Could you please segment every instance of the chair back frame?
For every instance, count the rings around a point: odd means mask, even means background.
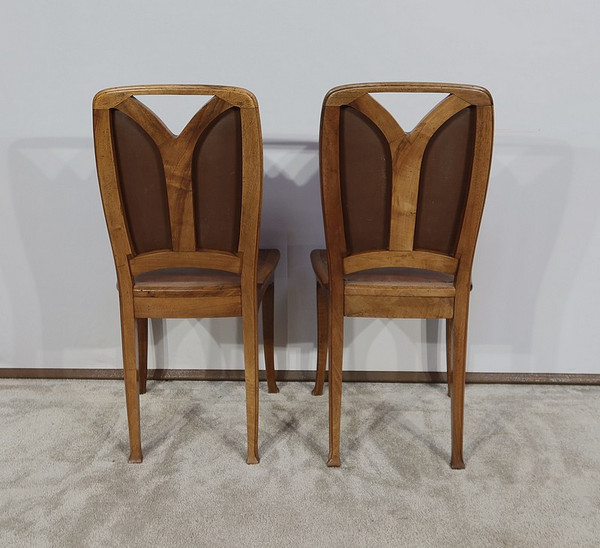
[[[331,287],[331,292],[341,296],[343,275],[372,268],[391,267],[404,267],[425,269],[456,275],[456,287],[469,286],[475,247],[483,210],[489,177],[493,139],[493,105],[491,95],[484,88],[468,85],[428,83],[369,83],[342,86],[332,89],[325,97],[322,110],[320,159],[322,203]],[[344,212],[342,208],[342,184],[340,138],[341,109],[348,106],[359,112],[377,127],[387,143],[391,160],[392,187],[389,238],[387,249],[365,250],[354,253],[349,248],[344,228]],[[474,139],[472,145],[472,159],[464,211],[455,253],[415,249],[415,230],[422,160],[428,144],[442,126],[455,115],[468,108],[475,109]],[[370,94],[391,92],[408,93],[447,93],[447,97],[431,110],[410,133],[405,132],[388,111],[373,98]]]
[[[262,187],[262,142],[258,104],[254,95],[246,89],[223,86],[188,85],[146,85],[104,89],[95,95],[93,102],[94,136],[98,175],[104,210],[117,272],[120,293],[131,291],[134,275],[165,268],[188,267],[216,269],[241,274],[242,285],[255,293],[260,223]],[[242,161],[241,206],[237,251],[197,249],[192,190],[192,155],[197,143],[211,123],[230,109],[239,109],[241,128],[241,157]],[[110,111],[123,113],[132,120],[147,134],[159,151],[164,170],[171,238],[171,248],[136,253],[127,219],[117,165],[114,130]],[[212,99],[197,112],[178,136],[173,135],[160,119],[135,97],[144,95],[213,95]]]

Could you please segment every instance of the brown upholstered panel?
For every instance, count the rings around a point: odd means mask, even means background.
[[[116,160],[120,187],[129,231],[135,252],[140,253],[161,249],[171,249],[172,245],[164,170],[159,150],[153,141],[139,125],[125,114],[117,110],[112,110],[111,115]]]
[[[391,171],[391,155],[388,142],[377,126],[363,114],[350,107],[343,107],[340,111],[340,165],[341,193],[347,249],[351,253],[369,250],[378,250],[387,249],[389,240],[390,224],[392,180]]]
[[[233,108],[223,113],[212,122],[200,138],[194,151],[192,166],[196,243],[198,249],[211,249],[237,252],[240,227],[242,184],[242,160],[241,119],[239,109]]]
[[[414,242],[414,249],[429,250],[454,255],[461,229],[469,186],[473,155],[476,114],[475,107],[470,107],[459,112],[442,125],[429,142],[424,155],[420,179]]]

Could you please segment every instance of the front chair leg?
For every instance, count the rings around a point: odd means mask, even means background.
[[[138,358],[139,370],[139,394],[146,394],[147,370],[148,342],[148,318],[138,318],[137,323]]]
[[[316,396],[323,394],[323,390],[327,357],[329,320],[328,319],[328,299],[324,288],[317,281],[316,288],[317,314],[317,364],[315,385],[312,394]]]
[[[451,465],[452,469],[464,469],[463,448],[464,404],[466,369],[467,334],[468,322],[468,297],[465,304],[457,300],[455,306],[455,313],[453,322],[452,353],[453,362],[452,375],[451,404],[451,414],[452,444]]]
[[[129,435],[130,447],[129,463],[142,463],[142,458],[140,427],[140,416],[138,382],[138,375],[136,357],[135,320],[133,314],[133,304],[128,305],[121,300],[121,328],[124,374]]]
[[[263,337],[264,354],[268,391],[270,393],[279,393],[276,381],[274,359],[274,285],[272,282],[265,291],[262,301]]]
[[[329,359],[329,455],[327,466],[332,467],[340,467],[340,439],[341,417],[342,379],[343,344],[343,338],[344,320],[342,306],[334,306],[333,301],[329,313],[329,332],[330,336]]]
[[[252,305],[246,306],[242,305],[243,341],[244,345],[245,369],[246,406],[247,420],[247,464],[256,464],[259,462],[258,451],[258,410],[259,404],[258,381],[258,323],[256,302]]]

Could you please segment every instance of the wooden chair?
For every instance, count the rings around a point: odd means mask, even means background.
[[[147,361],[147,318],[189,318],[241,316],[243,327],[248,445],[247,463],[258,463],[258,305],[263,302],[264,349],[269,392],[277,392],[274,373],[273,310],[274,271],[279,258],[278,250],[259,250],[259,230],[262,195],[262,143],[258,105],[253,94],[241,88],[195,85],[160,85],[112,88],[99,92],[92,101],[96,160],[103,205],[116,267],[120,302],[122,345],[130,446],[130,462],[142,462],[138,394],[146,391]],[[205,95],[214,96],[194,116],[178,136],[173,135],[163,123],[135,97],[142,95]],[[136,365],[136,325],[139,362],[139,371]]]
[[[329,421],[330,443],[328,466],[339,466],[340,423],[344,317],[446,318],[448,379],[452,414],[452,468],[463,468],[463,415],[468,312],[473,256],[484,204],[491,160],[493,129],[493,105],[491,95],[483,88],[466,85],[419,83],[375,83],[342,86],[331,90],[324,99],[321,122],[320,147],[321,190],[327,250],[313,250],[311,258],[317,281],[318,341],[317,374],[314,395],[322,394],[326,359],[329,353]],[[393,117],[370,95],[378,92],[421,93],[440,93],[449,94],[409,133],[405,133]]]

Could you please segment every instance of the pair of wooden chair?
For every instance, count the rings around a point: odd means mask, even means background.
[[[493,107],[490,94],[482,88],[466,85],[396,83],[348,85],[333,89],[326,96],[322,112],[320,143],[321,188],[327,250],[314,250],[311,258],[317,281],[318,364],[314,394],[322,394],[326,360],[329,355],[330,447],[328,466],[339,466],[343,332],[343,316],[447,318],[448,381],[452,398],[452,468],[462,468],[463,410],[468,307],[472,261],[486,193],[492,146]],[[262,302],[265,359],[269,392],[277,392],[273,352],[273,282],[279,251],[258,249],[262,187],[262,144],[257,100],[249,91],[233,87],[168,85],[112,88],[98,93],[93,102],[95,147],[101,194],[117,271],[131,462],[141,462],[139,396],[147,387],[147,318],[183,318],[241,316],[243,327],[248,445],[247,463],[258,463],[258,308]],[[371,96],[380,92],[444,93],[448,96],[409,133],[405,133],[390,114]],[[213,95],[177,137],[136,97],[136,95]]]

